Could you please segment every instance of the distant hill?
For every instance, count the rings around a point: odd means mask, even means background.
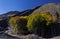
[[[6,19],[10,17],[21,16],[25,16],[30,14],[34,11],[32,9],[30,10],[26,10],[21,12],[17,11],[12,11],[5,13],[7,14],[0,15],[0,20],[2,20]]]
[[[40,7],[41,6],[37,6],[36,8],[25,10],[21,12],[17,11],[10,11],[4,14],[0,15],[0,20],[2,20],[6,19],[10,17],[21,16],[27,16],[31,14],[32,14],[33,11]]]

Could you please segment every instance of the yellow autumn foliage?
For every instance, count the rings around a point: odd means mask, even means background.
[[[27,27],[29,31],[33,32],[37,32],[39,28],[41,25],[46,26],[48,26],[52,24],[57,22],[58,19],[57,16],[52,16],[49,11],[46,11],[42,12],[37,12],[30,15],[27,23]]]
[[[12,30],[14,30],[16,34],[23,33],[21,32],[25,33],[24,32],[23,30],[27,28],[25,28],[27,23],[27,18],[26,20],[27,16],[15,16],[17,17],[13,17],[9,19],[9,23]]]
[[[23,33],[27,32],[26,31],[27,28],[30,32],[37,32],[39,30],[40,26],[49,26],[53,24],[57,23],[58,19],[59,18],[55,15],[52,16],[49,11],[45,11],[43,12],[37,12],[32,14],[28,16],[19,16],[13,17],[9,19],[9,23],[12,30],[13,29],[14,30],[16,34]]]

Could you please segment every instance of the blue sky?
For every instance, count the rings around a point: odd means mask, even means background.
[[[10,11],[23,11],[28,9],[35,8],[37,6],[42,5],[48,3],[52,3],[50,2],[55,3],[59,3],[60,1],[60,0],[0,0],[0,14],[3,14]]]

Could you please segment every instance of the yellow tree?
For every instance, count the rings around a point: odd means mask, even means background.
[[[17,17],[13,17],[9,19],[9,23],[12,30],[13,29],[15,34],[26,33],[27,28],[26,30],[27,18],[27,16],[15,16]]]
[[[58,19],[57,16],[53,16],[49,13],[51,12],[45,11],[43,12],[37,12],[30,15],[28,19],[27,26],[28,30],[32,32],[37,32],[40,26],[48,26],[54,24],[52,23],[56,23]]]

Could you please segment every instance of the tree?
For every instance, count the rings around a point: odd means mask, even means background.
[[[27,16],[15,16],[17,17],[13,17],[9,19],[9,23],[11,28],[14,32],[16,34],[20,34],[23,33],[21,34],[26,33],[27,29],[26,26],[27,22],[27,18],[26,20]]]
[[[57,16],[53,16],[49,13],[51,12],[45,11],[43,12],[37,12],[30,15],[28,19],[27,26],[28,30],[31,32],[39,32],[37,31],[41,29],[38,29],[42,26],[47,26],[45,27],[52,25],[52,24],[57,22]]]

